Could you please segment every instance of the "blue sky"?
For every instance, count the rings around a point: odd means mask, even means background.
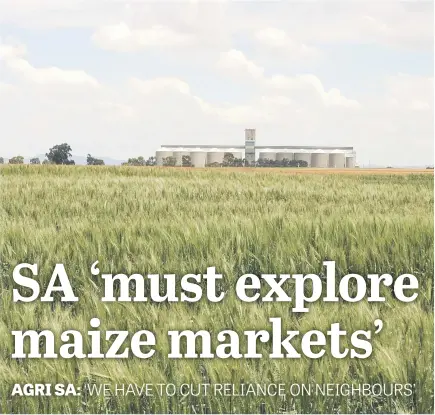
[[[73,154],[103,156],[120,159],[141,155],[148,157],[162,144],[169,142],[180,144],[242,144],[244,128],[257,128],[257,143],[263,145],[354,145],[359,164],[402,165],[433,165],[433,6],[431,2],[365,1],[234,2],[228,1],[200,1],[162,2],[111,0],[40,0],[0,0],[0,110],[4,117],[1,128],[0,156],[9,157],[19,154],[29,157],[46,152],[52,145],[66,141],[73,147]]]

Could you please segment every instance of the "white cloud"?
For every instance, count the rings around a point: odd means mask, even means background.
[[[248,59],[246,57],[241,51],[234,49],[221,53],[221,54],[217,64],[219,68],[227,73],[237,77],[244,77],[247,75],[254,79],[258,79],[262,77],[264,72],[264,69]]]
[[[260,84],[265,83],[268,89],[268,94],[259,96],[244,104],[212,103],[207,101],[193,93],[187,82],[177,78],[157,78],[146,80],[134,78],[130,80],[130,85],[135,91],[150,97],[150,103],[165,96],[172,101],[177,100],[176,93],[179,97],[184,96],[185,102],[189,102],[199,111],[203,114],[217,118],[223,122],[240,125],[248,124],[254,120],[256,123],[281,122],[291,113],[297,113],[303,110],[321,111],[318,104],[325,108],[334,106],[346,108],[360,107],[356,101],[347,99],[336,89],[325,91],[320,81],[310,74],[298,77],[281,77],[271,78],[273,88],[270,88],[270,81],[264,78]],[[291,96],[284,95],[287,91]]]
[[[222,53],[217,63],[218,68],[225,71],[226,73],[239,79],[243,79],[247,77],[256,81],[258,86],[263,88],[270,89],[291,94],[292,99],[298,98],[301,105],[308,105],[315,104],[318,100],[327,107],[340,106],[350,108],[357,108],[361,105],[355,99],[349,99],[342,95],[339,89],[335,88],[326,91],[322,83],[318,77],[310,74],[306,74],[294,76],[274,75],[269,77],[264,74],[264,69],[250,60],[239,50],[233,49],[225,53]]]
[[[292,105],[293,101],[289,97],[281,95],[275,95],[271,96],[263,96],[261,97],[261,101],[264,105],[271,106],[276,105],[284,107],[288,107],[288,106]]]
[[[130,81],[131,86],[141,92],[147,94],[155,92],[159,93],[163,90],[169,90],[176,91],[182,94],[190,95],[190,88],[188,84],[180,79],[168,77],[160,77],[149,80],[141,80],[137,78],[132,78]]]
[[[124,118],[131,118],[139,115],[136,110],[132,106],[121,103],[109,101],[101,101],[97,103],[96,108],[100,110],[109,117],[112,117],[113,115]]]
[[[100,47],[104,49],[120,51],[136,51],[150,47],[161,47],[180,46],[189,44],[194,41],[193,35],[177,32],[168,27],[161,25],[154,25],[145,29],[132,29],[124,22],[120,23],[101,27],[92,35],[92,40]]]
[[[55,84],[62,84],[74,86],[84,85],[93,87],[97,87],[99,84],[97,80],[82,70],[66,70],[54,66],[50,67],[37,68],[31,65],[24,57],[26,53],[26,47],[21,44],[16,44],[0,43],[0,61],[4,62],[6,66],[12,73],[17,74],[27,81],[32,83],[44,85]]]
[[[193,94],[190,87],[185,81],[175,78],[157,78],[146,80],[142,80],[135,78],[130,80],[130,86],[136,91],[150,97],[151,103],[157,97],[161,99],[166,94],[173,101],[178,99],[174,94],[178,94],[179,98],[184,97],[184,103],[186,103],[186,99],[199,111],[204,115],[215,117],[221,121],[233,124],[239,124],[248,123],[255,119],[258,122],[265,122],[273,118],[270,111],[273,107],[289,104],[289,100],[284,97],[263,97],[255,102],[241,105],[221,104],[213,104],[200,97]]]
[[[19,74],[26,80],[38,84],[47,85],[54,84],[52,85],[61,84],[75,86],[84,85],[93,87],[97,87],[99,84],[97,80],[82,70],[65,70],[57,67],[37,68],[33,67],[29,62],[21,58],[13,58],[7,60],[7,66],[15,73]]]
[[[277,42],[285,45],[290,39],[294,42],[307,45],[344,44],[380,44],[402,49],[420,49],[433,50],[433,3],[426,1],[403,2],[399,1],[371,1],[355,0],[357,1],[323,2],[282,2],[269,4],[264,7],[259,7],[247,16],[246,21],[256,22],[251,24],[253,36],[258,38],[258,26],[273,28],[269,33],[263,34],[263,41],[267,41],[270,45]]]
[[[0,60],[7,60],[12,58],[16,58],[16,57],[25,55],[26,51],[26,50],[25,46],[21,44],[17,44],[3,43],[1,37],[0,39]]]
[[[174,1],[161,6],[159,1],[129,0],[88,0],[84,1],[70,0],[0,0],[0,22],[25,27],[59,28],[64,27],[86,27],[95,29],[116,24],[122,20],[130,27],[151,27],[159,22],[177,33],[177,27],[183,26],[190,33],[196,33],[200,39],[206,34],[208,42],[225,42],[232,33],[251,33],[254,37],[260,26],[286,32],[286,38],[301,45],[313,45],[319,43],[379,43],[401,48],[422,47],[433,51],[433,2],[425,1],[367,1],[361,0],[333,2],[254,2],[210,1]]]
[[[319,57],[319,51],[315,48],[293,40],[285,31],[275,28],[271,27],[259,30],[255,34],[256,40],[263,46],[267,47],[280,53],[287,53],[288,59],[311,58]]]
[[[0,0],[0,22],[18,25],[23,27],[38,28],[79,27],[94,27],[98,24],[102,24],[115,15],[120,13],[127,3],[123,1],[89,0],[85,1],[69,0]]]
[[[10,84],[6,83],[0,82],[0,94],[4,94],[10,92],[14,90],[14,86]]]
[[[265,125],[273,123],[281,123],[289,113],[293,113],[297,111],[295,104],[291,99],[285,96],[277,95],[265,95],[257,98],[245,105],[238,105],[216,106],[211,108],[210,112],[224,121],[241,126],[246,126],[251,124],[255,121],[256,125]]]
[[[394,76],[389,76],[386,81],[387,89],[388,104],[394,108],[411,110],[416,111],[434,110],[434,97],[433,93],[434,89],[434,78],[432,77],[415,76],[407,74],[399,74]]]
[[[254,119],[256,123],[261,123],[266,122],[270,119],[269,114],[254,106],[250,105],[235,105],[237,106],[220,107],[216,107],[212,108],[211,114],[217,115],[221,119],[227,122],[240,125],[249,125]]]
[[[326,91],[320,79],[314,75],[310,74],[303,74],[305,75],[289,76],[283,76],[281,75],[273,76],[266,80],[267,85],[282,92],[287,91],[295,97],[297,96],[302,97],[305,102],[310,95],[314,98],[319,98],[326,107],[340,106],[350,108],[357,108],[361,106],[358,101],[344,97],[341,93],[339,89],[335,88]]]

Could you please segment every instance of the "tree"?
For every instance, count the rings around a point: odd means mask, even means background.
[[[98,159],[93,157],[89,154],[87,156],[87,165],[105,165],[104,161],[102,159]]]
[[[163,166],[172,167],[176,166],[176,157],[172,156],[168,156],[170,157],[163,158]]]
[[[49,159],[44,159],[42,163],[44,165],[54,164],[54,163],[48,160]]]
[[[257,160],[256,165],[259,167],[270,167],[272,164],[272,160],[263,158],[261,158]]]
[[[294,160],[294,166],[297,167],[308,167],[308,162],[304,160]]]
[[[182,166],[185,167],[192,167],[191,159],[190,155],[183,155],[182,158]]]
[[[31,159],[30,160],[30,164],[34,164],[37,165],[41,164],[40,161],[40,159],[36,157]]]
[[[234,162],[235,158],[233,154],[229,152],[225,152],[224,155],[222,165],[226,167],[229,167],[234,165]]]
[[[0,164],[4,164],[4,158],[2,157],[0,157]]]
[[[72,149],[67,143],[62,143],[64,144],[56,145],[49,150],[49,153],[46,154],[47,159],[54,164],[63,165],[73,165],[76,163],[71,159],[72,155],[71,153]]]
[[[146,162],[146,166],[155,166],[157,163],[157,161],[155,157],[151,156]]]
[[[144,166],[146,163],[145,158],[141,156],[137,158],[129,158],[127,162],[126,162],[121,165],[128,166]]]
[[[16,156],[9,159],[9,164],[24,164],[24,157],[20,156]]]

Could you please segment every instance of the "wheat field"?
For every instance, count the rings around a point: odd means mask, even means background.
[[[34,166],[2,166],[0,174],[0,413],[272,413],[433,413],[433,350],[434,346],[433,291],[433,174],[284,174],[268,170],[187,169],[123,167]],[[337,320],[350,332],[370,326],[376,318],[383,318],[384,330],[373,339],[373,355],[364,360],[326,356],[320,359],[190,359],[168,360],[167,330],[208,329],[214,333],[230,328],[239,332],[267,327],[270,316],[282,318],[286,325],[304,332],[314,328],[325,330]],[[390,273],[394,276],[410,272],[418,278],[420,286],[416,302],[402,304],[395,300],[390,290],[383,290],[387,300],[384,304],[370,304],[365,301],[349,305],[314,303],[307,314],[291,314],[289,304],[275,302],[242,304],[233,293],[237,276],[247,273],[313,273],[322,275],[322,260],[336,260],[337,273]],[[412,396],[351,398],[340,396],[301,396],[240,398],[198,397],[167,397],[148,399],[141,397],[123,397],[107,399],[86,395],[63,398],[33,397],[10,397],[13,383],[71,383],[83,386],[95,383],[199,383],[206,382],[382,383],[409,383],[415,386]],[[85,333],[89,328],[89,319],[99,316],[102,330],[117,328],[134,332],[145,329],[152,330],[158,339],[155,356],[147,360],[136,359],[12,359],[12,330],[50,329],[59,337],[62,331],[74,328]],[[203,301],[194,304],[102,303],[103,285],[95,282],[88,270],[97,259],[106,273],[202,273],[211,265],[225,276],[220,288],[229,293],[221,305]],[[38,282],[46,287],[55,263],[64,263],[80,302],[68,304],[62,302],[18,304],[12,303],[12,269],[21,262],[40,264]]]

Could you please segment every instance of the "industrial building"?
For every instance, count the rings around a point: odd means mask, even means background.
[[[308,167],[319,168],[354,168],[356,165],[356,154],[353,147],[297,146],[255,146],[256,133],[256,129],[245,129],[245,146],[213,145],[162,145],[160,150],[156,151],[156,163],[160,166],[165,165],[165,159],[171,158],[177,166],[183,166],[183,156],[189,156],[192,167],[204,167],[209,165],[223,164],[225,153],[231,153],[235,159],[245,160],[246,165],[253,166],[256,162],[261,160],[278,161],[286,160],[291,161],[305,161]]]

